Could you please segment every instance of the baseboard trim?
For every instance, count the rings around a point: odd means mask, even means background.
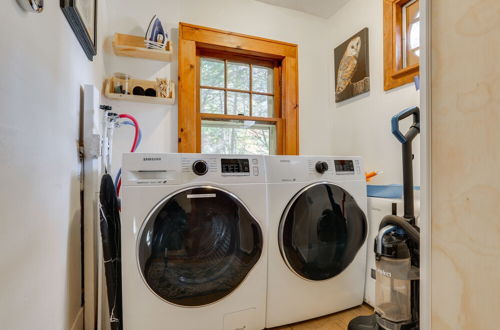
[[[84,326],[84,321],[83,323],[84,317],[84,309],[82,306],[78,312],[78,313],[70,329],[73,330],[83,330]]]

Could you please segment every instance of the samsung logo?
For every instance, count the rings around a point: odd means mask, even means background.
[[[280,160],[280,163],[291,163],[291,160],[287,159],[282,159],[284,160]]]
[[[143,161],[160,161],[162,160],[161,157],[145,157],[144,156]]]

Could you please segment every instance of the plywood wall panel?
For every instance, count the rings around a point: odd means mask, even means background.
[[[500,174],[500,84],[500,0],[436,0],[431,2],[432,30],[432,239],[432,327],[439,330],[478,329],[497,329],[500,322]]]

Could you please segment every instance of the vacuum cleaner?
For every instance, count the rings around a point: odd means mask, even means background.
[[[368,316],[362,316],[352,319],[348,326],[348,330],[419,330],[419,252],[420,232],[415,223],[413,186],[412,149],[412,141],[420,132],[420,113],[418,107],[411,107],[392,117],[392,133],[402,144],[403,181],[404,199],[404,217],[399,217],[394,214],[385,216],[380,223],[379,231],[374,243],[374,248],[376,263],[376,270],[372,274],[376,281],[375,298],[375,314]],[[413,122],[407,133],[403,135],[399,128],[399,121],[413,115]]]

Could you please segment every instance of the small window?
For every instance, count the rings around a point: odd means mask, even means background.
[[[409,2],[403,6],[403,20],[403,36],[404,40],[403,44],[404,48],[403,55],[403,66],[404,68],[420,64],[419,63],[420,51],[420,19],[419,2],[416,0],[414,0]]]
[[[419,75],[420,45],[420,21],[421,23],[419,4],[419,0],[384,0],[384,89],[388,90],[413,82],[415,76]]]
[[[276,102],[278,101],[274,92],[276,82],[274,73],[275,69],[274,63],[262,61],[258,64],[250,60],[246,61],[243,59],[238,61],[222,57],[210,57],[201,55],[200,60],[200,84],[199,88],[201,124],[201,153],[230,154],[262,154],[271,155],[277,153],[277,140],[276,123],[263,121],[263,118],[278,119]],[[243,120],[238,120],[239,116]]]
[[[178,151],[186,153],[252,154],[280,154],[295,155],[299,153],[298,114],[298,46],[294,44],[182,23],[179,25],[179,109],[178,114],[179,126]]]

